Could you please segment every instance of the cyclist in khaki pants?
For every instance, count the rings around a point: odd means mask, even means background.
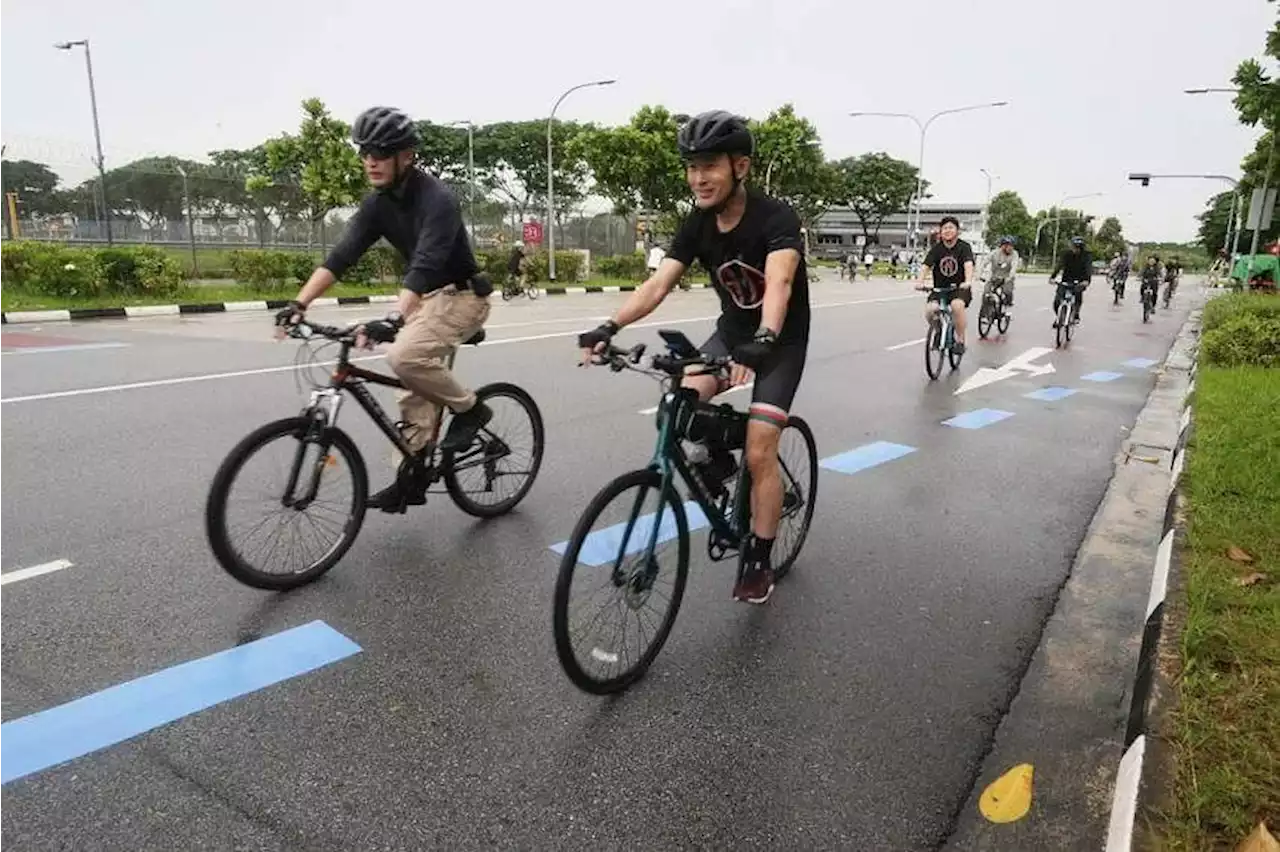
[[[478,270],[455,197],[445,184],[414,166],[418,137],[412,121],[401,111],[386,107],[373,107],[358,116],[351,135],[375,192],[365,198],[336,247],[300,290],[297,298],[277,314],[277,326],[299,322],[308,305],[322,294],[380,238],[385,238],[404,257],[407,267],[396,310],[385,318],[364,324],[362,343],[392,343],[387,353],[388,364],[409,390],[399,399],[406,439],[418,454],[425,450],[435,427],[438,406],[448,406],[455,414],[440,447],[446,450],[465,449],[492,416],[492,411],[461,385],[446,366],[447,357],[481,328],[489,315],[491,284]],[[396,512],[400,506],[425,504],[425,492],[404,493],[397,482],[368,498],[369,507]]]

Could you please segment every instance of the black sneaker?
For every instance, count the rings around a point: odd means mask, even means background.
[[[965,352],[965,345],[963,341],[958,341],[953,344],[953,350],[957,356],[962,356]]]
[[[441,451],[460,451],[468,448],[474,440],[478,432],[492,419],[493,413],[491,409],[481,401],[477,401],[473,407],[464,412],[454,415],[451,422],[447,433],[440,445]]]
[[[775,573],[767,560],[763,562],[745,564],[733,592],[733,596],[736,601],[760,605],[767,603],[771,596],[775,586]]]
[[[399,513],[404,511],[405,507],[412,505],[424,505],[426,501],[425,490],[411,489],[406,490],[397,483],[391,485],[368,497],[366,504],[367,508],[380,510],[389,513]]]

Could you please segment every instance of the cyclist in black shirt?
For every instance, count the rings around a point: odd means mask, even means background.
[[[590,352],[602,347],[624,326],[647,316],[661,303],[695,259],[709,271],[723,309],[715,332],[701,348],[707,354],[732,357],[735,363],[727,386],[710,376],[687,376],[683,385],[695,389],[704,401],[732,386],[755,379],[744,455],[751,475],[752,534],[741,548],[742,569],[733,596],[740,601],[761,604],[768,600],[775,584],[770,554],[782,511],[783,489],[778,460],[779,441],[804,368],[810,321],[808,282],[800,220],[789,206],[745,187],[755,143],[744,119],[725,111],[713,111],[694,117],[680,128],[678,145],[697,205],[678,231],[670,250],[655,273],[629,298],[612,320],[578,338],[588,364]],[[727,448],[709,445],[713,463],[727,455]]]
[[[1058,285],[1056,290],[1053,306],[1055,317],[1052,327],[1057,328],[1057,312],[1068,289],[1075,289],[1075,304],[1072,324],[1079,324],[1083,298],[1083,292],[1090,282],[1092,274],[1092,256],[1085,248],[1085,241],[1081,236],[1071,237],[1069,247],[1057,260],[1050,277],[1050,282]],[[1061,272],[1061,284],[1057,283]]]
[[[921,283],[916,289],[930,291],[926,301],[926,320],[932,324],[937,309],[930,303],[939,303],[943,297],[947,298],[952,309],[957,339],[953,347],[958,356],[965,351],[966,316],[965,309],[971,304],[975,257],[970,244],[958,238],[960,230],[958,218],[946,215],[940,221],[940,241],[932,247],[923,262],[921,273]]]
[[[353,125],[351,139],[357,147],[366,174],[375,191],[364,199],[340,240],[300,290],[295,300],[277,314],[278,327],[299,322],[306,308],[323,293],[381,237],[386,239],[403,257],[407,267],[395,312],[362,326],[366,343],[393,343],[387,353],[388,364],[410,391],[400,401],[406,440],[419,453],[426,449],[442,405],[456,413],[440,446],[445,449],[464,449],[493,414],[444,367],[446,357],[482,327],[490,308],[487,298],[493,287],[477,268],[455,196],[443,182],[413,166],[419,137],[411,119],[401,111],[377,106],[362,113]],[[394,512],[403,503],[419,505],[425,502],[425,493],[402,494],[397,483],[368,498],[368,506]]]

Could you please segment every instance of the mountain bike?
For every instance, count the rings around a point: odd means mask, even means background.
[[[1067,287],[1058,308],[1054,326],[1056,334],[1056,347],[1059,348],[1069,343],[1073,335],[1074,326],[1078,319],[1079,308],[1077,298],[1077,288],[1082,288],[1084,284],[1076,283]]]
[[[412,450],[403,427],[390,419],[369,388],[370,384],[406,390],[399,378],[352,365],[350,355],[360,323],[342,328],[304,321],[288,329],[289,336],[305,341],[327,340],[339,345],[338,359],[326,383],[313,388],[302,413],[265,424],[242,439],[222,462],[212,481],[205,512],[206,536],[221,567],[242,583],[259,589],[288,590],[310,583],[332,568],[351,547],[364,521],[368,496],[368,475],[364,459],[351,438],[335,424],[345,395],[350,393],[399,452],[397,479],[403,490],[430,488],[443,479],[444,488],[460,510],[482,519],[509,513],[528,493],[541,466],[544,448],[544,425],[538,406],[526,391],[510,383],[492,383],[477,389],[476,396],[493,410],[493,417],[465,450],[444,452],[437,447],[443,417],[437,417],[431,440],[421,452]],[[257,498],[263,513],[243,521],[239,503]],[[284,563],[279,570],[269,570],[264,564],[279,555]],[[483,328],[464,345],[478,345],[486,337]],[[321,539],[311,546],[302,539],[313,532]]]
[[[980,307],[978,319],[978,330],[981,338],[986,339],[992,327],[996,327],[999,334],[1005,334],[1008,330],[1011,318],[1006,309],[1004,287],[1004,282],[998,281],[990,290],[984,293],[982,306]]]
[[[618,476],[598,492],[584,510],[564,548],[553,600],[553,631],[558,657],[567,676],[577,687],[594,695],[623,691],[643,676],[668,638],[683,598],[689,569],[691,531],[708,526],[707,554],[715,562],[737,553],[750,530],[750,474],[740,461],[746,442],[747,414],[727,404],[702,403],[693,389],[678,387],[688,370],[724,377],[730,360],[704,355],[679,331],[662,330],[668,352],[653,357],[649,366],[640,366],[645,344],[626,350],[611,346],[593,359],[617,372],[631,369],[662,381],[663,389],[656,420],[658,436],[649,466]],[[780,437],[779,460],[784,491],[783,508],[774,547],[774,571],[779,582],[788,574],[807,536],[814,510],[818,463],[814,433],[803,419],[792,414]],[[683,445],[693,434],[733,456],[732,465],[715,472],[710,464],[698,462]],[[684,502],[675,488],[682,480],[691,499]],[[597,598],[602,600],[580,621],[576,617]],[[586,603],[574,593],[586,585]],[[632,626],[639,635],[633,641],[627,634]]]
[[[954,319],[951,306],[951,299],[945,295],[955,290],[941,290],[934,288],[929,292],[940,295],[938,303],[939,309],[930,323],[925,342],[925,365],[927,374],[932,381],[938,379],[941,373],[944,360],[949,362],[952,370],[958,369],[962,359],[962,353],[958,353],[955,348]]]
[[[1158,284],[1149,285],[1144,283],[1141,289],[1141,295],[1143,315],[1143,324],[1149,322],[1151,315],[1155,313],[1156,307]]]

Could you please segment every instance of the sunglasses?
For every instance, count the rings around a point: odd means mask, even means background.
[[[379,146],[367,145],[359,147],[358,154],[361,159],[367,158],[371,158],[379,160],[384,160],[392,158],[398,151]]]

